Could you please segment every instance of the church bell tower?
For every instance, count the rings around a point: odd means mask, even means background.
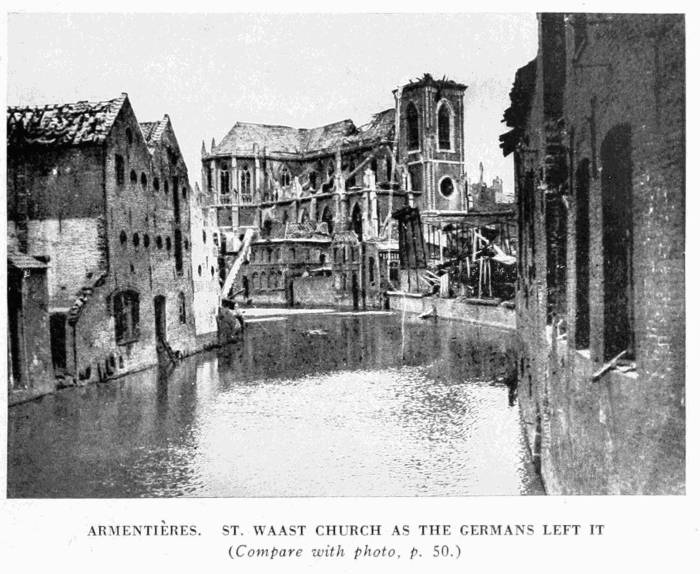
[[[423,213],[458,212],[467,210],[467,199],[464,181],[465,165],[464,142],[464,95],[468,86],[446,79],[436,80],[428,73],[421,78],[411,82],[394,91],[397,112],[399,116],[398,126],[399,130],[397,157],[407,171],[410,188],[415,191],[422,191]]]

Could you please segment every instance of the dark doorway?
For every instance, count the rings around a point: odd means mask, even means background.
[[[582,160],[577,168],[575,183],[576,205],[576,302],[576,313],[575,340],[577,349],[587,349],[590,345],[589,281],[590,269],[589,263],[590,247],[589,195],[590,182],[589,159]]]
[[[67,358],[66,349],[66,315],[62,313],[55,313],[50,316],[50,340],[53,368],[56,373],[63,372],[66,368],[66,362]]]
[[[601,147],[601,161],[602,165],[601,182],[603,217],[603,268],[604,290],[604,360],[608,360],[628,349],[628,359],[633,357],[633,291],[632,260],[633,248],[631,128],[627,125],[618,125],[606,135]]]
[[[359,306],[359,287],[357,274],[353,272],[352,277],[352,290],[353,308],[358,310]]]
[[[248,276],[243,276],[242,280],[242,284],[244,297],[247,300],[249,297],[249,281],[247,277]]]

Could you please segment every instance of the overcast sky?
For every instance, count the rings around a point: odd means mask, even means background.
[[[427,71],[437,78],[445,76],[468,85],[465,101],[467,171],[471,180],[478,180],[478,163],[483,160],[487,181],[496,176],[502,177],[507,191],[513,190],[512,158],[503,159],[497,138],[506,128],[501,122],[516,69],[529,61],[537,51],[536,15],[444,14],[361,14],[151,15],[147,14],[71,15],[20,14],[8,17],[8,105],[37,104],[113,98],[126,91],[139,121],[154,121],[169,113],[189,170],[191,183],[200,180],[200,142],[220,141],[237,120],[308,128],[350,118],[359,126],[372,114],[393,106],[392,88]]]

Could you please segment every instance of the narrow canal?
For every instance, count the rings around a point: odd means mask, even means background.
[[[542,494],[542,487],[528,459],[517,406],[510,406],[508,388],[494,382],[515,368],[511,341],[505,332],[450,322],[405,320],[394,314],[330,314],[261,317],[249,325],[243,343],[186,359],[166,376],[150,370],[102,384],[67,390],[9,409],[8,488],[9,497],[289,496],[445,496],[479,494]]]

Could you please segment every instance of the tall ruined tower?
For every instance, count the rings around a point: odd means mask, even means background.
[[[398,116],[398,149],[397,157],[407,174],[407,183],[413,191],[423,191],[423,208],[425,212],[456,211],[467,211],[467,204],[464,183],[464,96],[467,86],[446,79],[436,80],[428,73],[421,78],[409,83],[394,91]]]

